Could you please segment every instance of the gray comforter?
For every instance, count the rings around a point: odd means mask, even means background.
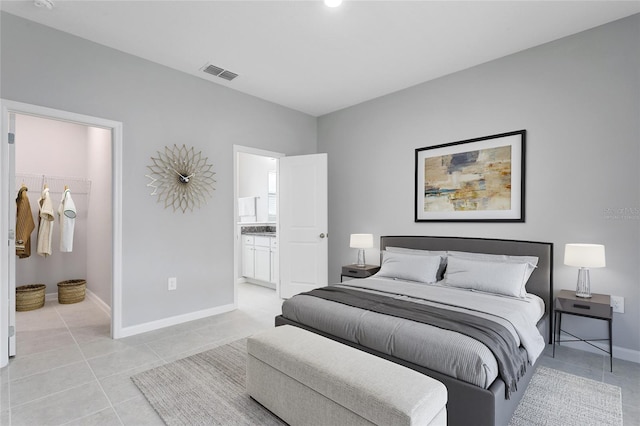
[[[482,343],[468,336],[429,325],[369,311],[306,295],[297,295],[283,303],[283,316],[289,319],[373,349],[411,362],[481,387],[487,388],[498,376],[498,365],[491,351]],[[530,362],[534,362],[544,347],[544,341],[535,326],[541,307],[538,300],[533,299],[521,300],[509,299],[439,286],[432,286],[379,278],[364,279],[342,284],[347,287],[357,287],[367,291],[394,295],[393,297],[469,313],[493,320],[507,328],[519,345],[525,347]]]

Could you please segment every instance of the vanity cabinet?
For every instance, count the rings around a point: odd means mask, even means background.
[[[254,259],[254,278],[263,281],[270,282],[271,278],[271,274],[270,269],[271,269],[270,258],[270,243],[271,237],[259,236],[255,236],[254,239],[255,254]]]
[[[242,276],[249,278],[253,278],[255,274],[255,255],[254,236],[246,235],[242,235]]]
[[[259,284],[270,283],[269,287],[275,288],[279,276],[278,265],[278,252],[277,241],[276,236],[250,235],[242,234],[242,276]]]
[[[270,247],[270,282],[274,284],[278,283],[279,277],[279,268],[278,253],[277,238],[271,238]]]

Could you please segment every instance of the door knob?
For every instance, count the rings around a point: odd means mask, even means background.
[[[318,236],[322,239],[323,238],[325,238],[325,234],[323,233],[322,233]]]

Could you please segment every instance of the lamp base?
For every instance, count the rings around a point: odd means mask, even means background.
[[[578,277],[576,291],[576,296],[583,298],[591,298],[590,283],[589,269],[581,267],[578,272]]]
[[[365,250],[363,249],[359,249],[358,252],[358,256],[356,266],[363,267],[365,266]]]

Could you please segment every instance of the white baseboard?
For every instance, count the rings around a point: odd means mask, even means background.
[[[105,303],[102,299],[88,289],[85,289],[85,296],[93,302],[97,304],[99,308],[110,316],[111,316],[111,309],[109,305]],[[45,294],[45,301],[58,301],[58,292],[55,293],[49,293]]]
[[[267,282],[259,280],[244,277],[246,283],[248,283],[268,288],[275,290],[276,289],[276,285],[275,283]]]
[[[132,326],[122,328],[119,338],[127,337],[183,323],[211,316],[217,315],[234,310],[237,307],[233,304],[230,304],[176,316]]]
[[[98,296],[94,293],[88,289],[86,289],[86,297],[98,305],[99,308],[108,315],[111,316],[111,307],[106,303]]]
[[[640,351],[633,350],[616,346],[614,344],[613,349],[613,357],[619,359],[637,363],[640,363]],[[567,347],[607,356],[609,355],[585,343],[579,342],[563,342],[562,345]],[[608,352],[608,345],[597,342],[591,343]]]

